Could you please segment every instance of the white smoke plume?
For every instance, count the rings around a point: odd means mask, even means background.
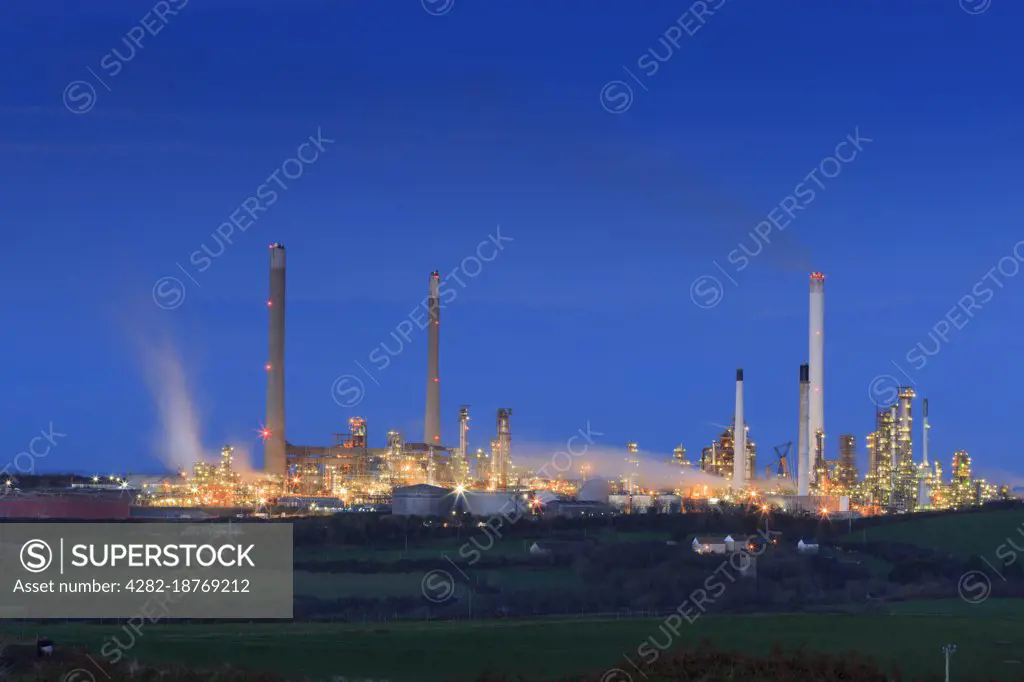
[[[671,455],[640,450],[637,455],[639,465],[627,464],[627,448],[596,447],[590,446],[582,453],[583,447],[577,443],[574,448],[578,455],[571,455],[565,445],[558,446],[512,443],[512,459],[515,466],[529,467],[535,476],[572,480],[601,478],[610,481],[620,481],[632,473],[634,482],[641,488],[667,492],[678,490],[689,491],[706,486],[709,494],[730,487],[729,479],[705,472],[696,467],[684,467],[671,462]],[[746,481],[746,486],[765,492],[772,491],[780,486],[779,479],[755,479]]]
[[[262,479],[265,475],[261,469],[256,468],[253,463],[253,452],[243,439],[232,439],[233,455],[232,470],[239,474],[242,480],[247,482]]]
[[[514,443],[512,447],[512,459],[515,466],[529,467],[535,475],[550,478],[560,477],[569,480],[579,480],[583,474],[587,479],[596,478],[620,480],[627,475],[634,475],[636,482],[640,487],[667,491],[706,485],[710,489],[720,489],[729,485],[727,479],[703,472],[693,467],[682,467],[671,462],[671,455],[638,451],[639,466],[629,465],[626,460],[628,455],[627,449],[589,446],[585,448],[577,443],[573,446],[574,456],[565,445],[549,446]]]
[[[183,469],[190,470],[195,463],[202,461],[216,461],[216,454],[205,449],[202,443],[201,426],[190,392],[180,356],[169,341],[158,344],[142,343],[142,363],[147,384],[155,400],[161,424],[161,430],[154,443],[155,456],[172,471]]]

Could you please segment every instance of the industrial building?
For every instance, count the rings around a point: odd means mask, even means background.
[[[702,449],[700,464],[700,470],[729,480],[733,478],[735,470],[734,456],[735,448],[735,424],[732,424],[709,446]],[[747,465],[746,470],[749,475],[745,478],[754,478],[753,473],[756,469],[757,447],[755,442],[747,438],[745,444]],[[745,427],[746,435],[749,436],[749,427]]]
[[[303,497],[334,496],[354,504],[385,504],[396,488],[420,485],[469,488],[479,486],[491,491],[517,491],[522,485],[522,472],[516,470],[512,461],[511,408],[498,408],[495,434],[490,453],[477,452],[475,472],[468,452],[469,406],[462,405],[459,415],[459,446],[455,449],[444,447],[441,439],[439,337],[440,313],[440,273],[431,271],[428,281],[427,365],[424,438],[422,442],[407,442],[400,431],[387,431],[387,446],[382,448],[369,447],[366,420],[360,417],[350,417],[347,432],[334,434],[332,445],[300,445],[287,442],[284,393],[285,301],[286,283],[285,246],[277,243],[271,245],[269,310],[270,314],[266,422],[262,432],[264,443],[264,470],[267,475],[281,477],[278,494]],[[487,506],[482,498],[478,505]]]
[[[348,418],[347,431],[334,434],[330,445],[304,445],[288,442],[285,405],[286,253],[283,243],[270,244],[266,417],[261,432],[264,442],[264,469],[260,475],[243,477],[235,470],[231,447],[225,447],[218,462],[199,462],[188,472],[142,486],[136,504],[165,510],[259,508],[275,504],[303,509],[386,509],[390,504],[394,514],[440,516],[456,511],[482,515],[543,510],[556,515],[611,513],[682,512],[701,509],[694,499],[749,502],[760,490],[774,496],[782,508],[841,512],[853,506],[863,513],[891,512],[974,504],[993,497],[995,488],[970,477],[970,458],[963,451],[954,455],[952,483],[943,484],[941,465],[928,463],[928,402],[924,401],[923,463],[914,462],[913,389],[900,386],[896,404],[876,410],[874,430],[868,437],[869,464],[864,482],[857,482],[856,439],[850,434],[840,435],[837,459],[826,458],[824,417],[824,273],[809,274],[808,361],[800,366],[795,470],[789,456],[790,443],[775,447],[777,461],[765,467],[765,479],[757,480],[757,445],[751,438],[746,416],[744,369],[736,369],[734,410],[730,425],[700,454],[699,470],[720,478],[721,485],[706,482],[673,490],[642,489],[639,474],[642,459],[636,440],[626,444],[622,477],[613,486],[604,480],[586,480],[587,463],[581,463],[580,480],[540,480],[514,462],[511,407],[497,408],[490,448],[469,449],[470,406],[458,408],[458,447],[446,447],[442,438],[440,354],[441,280],[438,270],[429,273],[426,299],[426,386],[423,441],[407,441],[399,430],[387,430],[384,447],[370,447],[367,421],[358,415]],[[684,471],[692,466],[681,442],[667,460]]]
[[[576,518],[589,518],[603,516],[610,516],[618,512],[609,504],[595,501],[573,500],[563,500],[559,499],[546,503],[542,508],[543,515],[549,517]]]
[[[910,387],[899,387],[897,392],[898,398],[896,404],[876,411],[876,428],[867,438],[869,465],[864,487],[871,504],[880,506],[890,512],[913,511],[918,505],[921,473],[913,458],[913,400],[916,395]]]
[[[857,485],[858,479],[858,473],[856,461],[856,436],[849,434],[843,434],[839,436],[839,459],[837,477],[837,481],[840,488],[846,491],[851,491]]]

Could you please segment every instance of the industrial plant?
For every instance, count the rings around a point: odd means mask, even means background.
[[[798,367],[796,454],[791,456],[792,442],[773,447],[773,458],[759,466],[757,447],[747,421],[743,368],[735,371],[735,403],[731,421],[714,441],[701,448],[699,462],[691,464],[682,443],[675,449],[658,481],[644,480],[637,442],[623,444],[619,471],[596,476],[586,460],[575,470],[542,476],[517,461],[512,434],[512,407],[495,408],[489,448],[470,449],[470,405],[462,405],[457,415],[457,445],[448,446],[442,438],[440,353],[441,281],[439,271],[429,273],[426,303],[427,361],[423,439],[410,441],[399,430],[387,430],[385,447],[370,447],[367,420],[354,415],[328,445],[300,445],[288,441],[285,403],[286,249],[276,242],[269,249],[268,343],[266,416],[261,433],[264,448],[263,471],[241,471],[235,464],[233,446],[224,446],[217,462],[199,462],[175,475],[136,480],[129,476],[71,483],[72,490],[22,495],[10,476],[5,482],[7,494],[0,497],[0,516],[115,518],[166,514],[171,516],[303,514],[359,510],[423,516],[441,516],[461,512],[482,515],[519,511],[530,514],[585,515],[699,511],[725,501],[793,512],[862,515],[967,507],[1009,495],[1009,491],[972,477],[970,456],[964,450],[953,454],[950,479],[945,481],[939,460],[928,459],[928,399],[922,400],[921,459],[914,457],[914,389],[901,386],[895,404],[877,407],[874,428],[867,437],[868,469],[860,479],[856,463],[856,436],[845,434],[838,436],[838,458],[827,459],[824,402],[824,273],[810,274],[808,362]]]

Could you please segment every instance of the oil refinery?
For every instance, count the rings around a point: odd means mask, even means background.
[[[70,483],[71,490],[54,490],[31,495],[22,494],[9,476],[0,490],[0,517],[121,518],[140,516],[191,518],[206,515],[334,512],[344,510],[390,510],[396,514],[443,515],[456,510],[485,515],[521,506],[534,513],[641,513],[655,508],[664,512],[699,510],[717,502],[752,503],[784,510],[868,515],[966,507],[1009,495],[1009,491],[972,477],[970,456],[962,450],[953,455],[950,481],[944,480],[939,460],[928,460],[929,400],[923,400],[921,460],[914,459],[914,389],[902,386],[893,405],[877,406],[874,429],[867,437],[868,469],[862,480],[857,475],[855,436],[839,435],[839,457],[827,459],[824,423],[824,274],[810,274],[808,362],[799,366],[796,453],[791,457],[792,442],[773,447],[773,459],[758,467],[758,450],[746,418],[743,368],[735,371],[735,402],[732,418],[716,440],[701,448],[699,461],[692,466],[681,443],[654,478],[644,476],[638,443],[627,442],[611,467],[595,478],[592,463],[581,461],[576,470],[541,476],[517,461],[512,434],[513,408],[496,407],[488,449],[469,449],[470,405],[461,405],[457,417],[457,446],[443,445],[440,393],[440,273],[430,272],[426,299],[427,361],[423,440],[409,440],[399,431],[387,430],[385,447],[370,447],[367,420],[356,415],[348,419],[347,432],[335,433],[329,445],[300,445],[287,441],[285,399],[286,253],[284,244],[270,244],[266,415],[261,434],[264,447],[263,471],[242,471],[235,463],[233,446],[224,446],[217,462],[198,462],[174,475],[136,480],[129,476]]]

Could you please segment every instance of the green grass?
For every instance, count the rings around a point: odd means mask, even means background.
[[[476,552],[479,544],[481,554],[487,557],[529,557],[529,547],[535,542],[591,539],[604,544],[621,542],[656,541],[666,541],[672,539],[669,532],[649,531],[623,532],[606,528],[590,529],[587,534],[573,533],[568,536],[556,532],[548,535],[527,538],[521,537],[499,537],[492,532],[493,540],[480,528],[465,528],[459,537],[434,540],[411,542],[408,550],[403,546],[382,549],[361,546],[343,547],[301,547],[294,549],[295,562],[322,562],[344,560],[373,561],[384,563],[392,563],[405,559],[440,559],[446,556],[456,561],[463,561],[459,551],[464,546],[467,554]],[[477,544],[471,544],[474,538]]]
[[[652,541],[667,541],[672,539],[672,533],[663,531],[645,531],[623,532],[608,528],[601,528],[594,531],[588,531],[588,537],[598,537],[602,543],[618,540],[625,542]]]
[[[581,582],[575,571],[568,569],[546,569],[540,570],[519,569],[515,570],[487,570],[469,574],[472,579],[478,575],[487,581],[487,584],[506,590],[527,590],[540,593],[554,591],[563,592],[574,591],[587,588]]]
[[[873,527],[847,535],[844,539],[855,542],[866,541],[902,542],[932,549],[947,551],[961,558],[966,558],[972,555],[992,557],[998,547],[1012,537],[1019,546],[1024,539],[1017,530],[1024,527],[1024,508],[976,513],[957,513],[928,518],[915,518],[909,514],[906,521]]]
[[[404,596],[421,597],[424,572],[359,574],[355,573],[330,573],[294,571],[294,591],[296,595],[336,599],[340,598]],[[503,590],[527,590],[539,592],[566,591],[580,589],[580,582],[575,572],[567,569],[534,570],[527,568],[508,568],[510,569],[466,570],[469,578]],[[447,570],[456,580],[457,589],[460,594],[464,592],[464,582],[453,567]]]
[[[1024,599],[994,598],[975,604],[959,599],[895,602],[886,603],[885,607],[889,612],[895,615],[970,618],[979,617],[989,619],[1024,620]]]
[[[664,640],[659,628],[664,620],[563,620],[551,620],[357,625],[290,623],[285,624],[145,625],[133,653],[143,660],[218,666],[221,662],[262,670],[319,677],[340,676],[386,679],[396,682],[436,682],[470,679],[485,668],[511,674],[519,673],[538,679],[615,666],[626,668],[624,654],[638,662],[637,647],[652,636]],[[791,649],[806,643],[808,649],[841,654],[855,649],[886,664],[900,660],[905,673],[942,673],[941,645],[950,643],[958,645],[952,669],[957,680],[968,670],[973,675],[1020,680],[1024,666],[1003,662],[1020,657],[1024,644],[1024,608],[1021,601],[991,600],[975,610],[950,602],[897,605],[889,615],[863,616],[822,615],[702,616],[692,624],[683,623],[676,643],[685,647],[707,637],[723,648],[740,647],[751,654],[767,653],[776,641]],[[44,626],[7,622],[0,624],[0,632],[29,638],[43,633],[62,643],[84,643],[97,652],[105,638],[122,632],[114,622],[101,625],[61,624]],[[898,615],[900,611],[914,609],[926,616]]]
[[[422,581],[425,573],[385,573],[367,574],[345,573],[319,573],[294,571],[294,591],[295,595],[320,597],[326,599],[365,597],[377,598],[409,596],[418,597],[422,595]]]
[[[468,536],[458,540],[441,540],[425,545],[411,545],[407,551],[403,548],[385,549],[377,549],[362,547],[333,547],[309,549],[300,547],[295,550],[294,557],[295,562],[320,562],[344,560],[372,561],[384,563],[392,563],[405,559],[442,559],[445,555],[456,561],[462,561],[458,550],[469,542]],[[497,539],[486,552],[486,556],[527,557],[529,548],[535,541],[516,538]],[[476,539],[480,547],[487,547],[488,541],[487,536],[481,535]],[[475,546],[470,543],[467,553],[471,550],[475,550]]]
[[[871,555],[861,552],[842,552],[826,547],[821,550],[821,555],[825,557],[838,559],[841,562],[856,562],[861,564],[869,573],[872,578],[884,580],[889,574],[893,568],[892,564]]]

